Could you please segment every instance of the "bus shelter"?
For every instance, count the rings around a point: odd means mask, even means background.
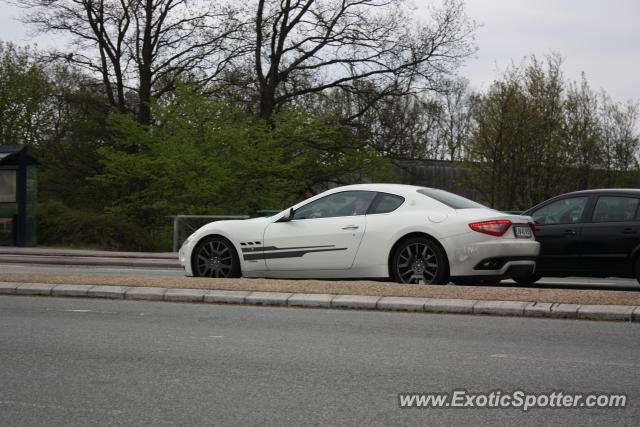
[[[28,155],[26,146],[0,146],[0,245],[9,246],[34,246],[36,242],[36,216],[37,194],[37,163],[35,159]]]

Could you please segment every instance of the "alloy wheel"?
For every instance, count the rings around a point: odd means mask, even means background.
[[[234,270],[234,255],[233,250],[227,242],[219,238],[213,238],[204,241],[196,250],[194,266],[196,275],[202,277],[209,277],[224,278],[231,277]]]
[[[436,250],[430,242],[425,240],[421,241],[411,241],[402,246],[396,258],[395,268],[398,281],[402,283],[421,284],[427,284],[434,283],[439,274],[440,264]]]

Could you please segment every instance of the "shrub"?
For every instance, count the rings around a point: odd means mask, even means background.
[[[143,250],[150,251],[159,250],[162,245],[157,236],[125,219],[113,215],[72,209],[58,201],[46,201],[38,205],[38,243],[45,245],[84,245],[106,250],[132,250],[136,251]]]

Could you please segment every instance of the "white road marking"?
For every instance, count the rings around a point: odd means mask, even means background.
[[[40,409],[50,409],[66,411],[81,412],[93,412],[102,413],[110,415],[116,415],[123,414],[124,411],[117,409],[101,408],[73,407],[54,404],[39,403],[35,402],[31,402],[12,400],[0,400],[0,405],[20,406],[24,407]]]
[[[565,359],[559,359],[539,358],[523,356],[519,356],[506,354],[494,354],[489,356],[490,358],[494,358],[516,360],[522,361],[552,363],[552,362],[567,363],[579,364],[598,365],[602,365],[620,367],[640,367],[640,364],[602,361],[575,360]]]
[[[46,311],[63,312],[85,313],[106,314],[120,314],[119,312],[101,311],[97,311],[85,309],[58,309],[50,308],[45,310],[48,310]]]
[[[215,336],[170,336],[170,338],[179,339],[186,339],[201,340],[208,341],[206,340],[217,339],[221,339],[226,337],[217,335]]]

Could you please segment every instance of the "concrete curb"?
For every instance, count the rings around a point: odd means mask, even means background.
[[[204,302],[204,296],[209,290],[195,289],[168,289],[164,294],[164,301],[187,302]]]
[[[434,313],[445,313],[468,314],[473,313],[473,306],[479,301],[475,300],[446,299],[445,299],[429,299],[425,304],[424,311]]]
[[[51,284],[31,283],[24,283],[17,286],[16,290],[16,294],[23,295],[35,295],[46,296],[51,295],[51,291],[56,285]]]
[[[124,299],[126,292],[131,287],[121,286],[115,286],[101,285],[99,286],[95,286],[88,290],[87,295],[89,297],[103,298],[120,299]]]
[[[210,290],[204,297],[204,303],[217,303],[244,304],[246,297],[251,293],[247,291],[216,290]]]
[[[538,302],[474,300],[401,297],[392,297],[274,292],[261,292],[193,289],[148,287],[106,286],[59,284],[0,282],[0,295],[77,297],[184,302],[240,304],[276,306],[357,309],[435,313],[554,318],[640,322],[640,306],[610,305],[585,305]]]
[[[406,297],[382,297],[377,303],[377,308],[382,310],[403,311],[409,311],[424,312],[424,306],[430,299],[426,298]]]
[[[95,286],[89,285],[58,285],[52,288],[51,295],[54,296],[64,296],[79,297],[83,297],[87,296],[89,290]]]
[[[125,296],[126,299],[151,300],[156,301],[163,300],[165,294],[167,290],[166,288],[154,287],[131,287],[126,290]]]
[[[319,307],[330,308],[332,300],[336,297],[336,295],[328,294],[293,294],[287,301],[289,306],[308,307]]]
[[[362,309],[377,309],[377,302],[383,297],[373,296],[343,295],[337,295],[332,299],[331,304],[331,308],[339,308]]]
[[[261,305],[286,306],[288,300],[294,293],[270,292],[250,292],[245,298],[245,304]]]
[[[484,314],[522,316],[524,315],[525,307],[531,303],[529,302],[505,301],[478,301],[473,307],[473,314]]]

